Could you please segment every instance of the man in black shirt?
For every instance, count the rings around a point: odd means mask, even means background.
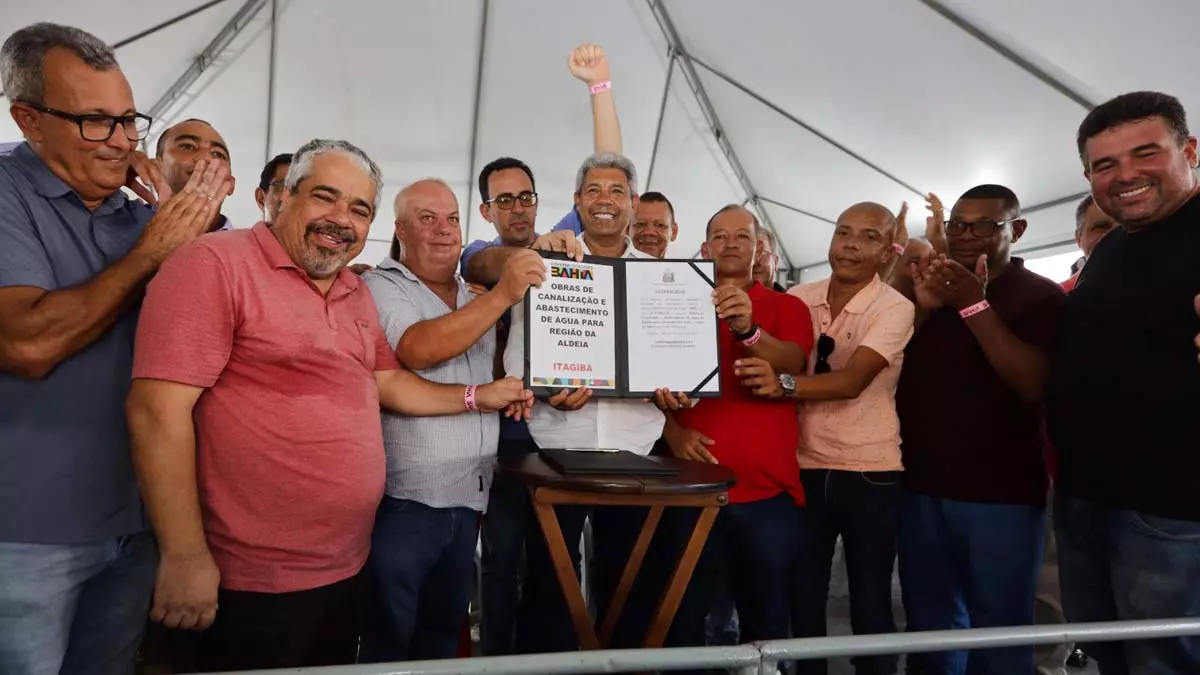
[[[1200,184],[1196,176],[1197,139],[1188,134],[1184,110],[1177,99],[1157,92],[1137,92],[1118,97],[1094,109],[1079,127],[1078,147],[1096,204],[1124,227],[1111,232],[1097,245],[1067,302],[1058,345],[1053,357],[1047,395],[1047,427],[1061,460],[1054,509],[1065,613],[1071,622],[1200,617],[1200,376],[1194,344],[1200,325],[1195,305],[1200,286]],[[1095,645],[1091,650],[1103,673],[1200,673],[1200,641],[1196,637]]]

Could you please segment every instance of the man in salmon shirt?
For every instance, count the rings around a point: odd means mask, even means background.
[[[482,385],[434,384],[400,367],[383,331],[371,293],[346,264],[360,253],[378,206],[382,180],[378,167],[360,149],[343,141],[313,140],[297,152],[287,174],[283,202],[274,225],[207,235],[173,253],[148,286],[138,326],[131,391],[127,405],[134,468],[161,551],[151,618],[173,628],[204,630],[199,661],[203,672],[354,663],[357,647],[357,589],[385,479],[385,457],[379,413],[381,407],[415,417],[501,410],[512,401],[533,399],[513,378]]]
[[[799,399],[803,418],[798,454],[806,497],[793,600],[793,632],[796,637],[826,636],[826,609],[832,560],[839,535],[843,541],[851,592],[852,627],[855,634],[895,633],[891,587],[900,511],[901,477],[900,427],[894,400],[906,346],[913,333],[914,304],[880,279],[878,270],[888,270],[898,256],[895,249],[900,228],[896,217],[883,205],[862,202],[850,207],[838,217],[828,254],[832,277],[795,287],[788,291],[810,306],[818,345],[807,376],[777,375],[768,362],[754,358],[739,360],[738,373],[755,394],[773,399]],[[896,672],[897,657],[890,654],[855,658],[857,674],[884,675]],[[824,660],[800,661],[798,673],[827,673]]]
[[[669,646],[703,646],[705,619],[715,591],[726,576],[739,617],[742,642],[790,637],[790,610],[788,594],[797,551],[799,512],[805,501],[795,454],[799,428],[795,402],[763,400],[744,387],[735,372],[734,361],[751,356],[770,363],[778,373],[804,374],[807,354],[814,344],[810,312],[800,299],[767,288],[752,277],[760,226],[754,215],[739,205],[729,205],[717,212],[707,225],[702,257],[714,261],[717,283],[713,298],[720,320],[721,396],[692,405],[686,398],[662,390],[656,394],[658,406],[668,412],[664,435],[672,454],[678,458],[723,464],[737,473],[739,482],[729,491],[730,504],[719,513],[668,636]],[[663,536],[681,546],[697,516],[695,510],[673,509],[664,514]]]

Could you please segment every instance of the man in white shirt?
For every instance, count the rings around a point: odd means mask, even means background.
[[[589,403],[592,391],[584,387],[573,391],[564,389],[533,409],[528,428],[538,447],[577,450],[625,450],[647,456],[662,433],[665,417],[654,404],[637,399],[604,399]],[[582,255],[633,258],[651,257],[635,248],[627,233],[637,206],[636,171],[630,159],[616,153],[600,152],[585,160],[577,173],[575,201],[584,229],[577,239]],[[525,543],[528,570],[522,604],[537,603],[540,651],[565,651],[578,649],[578,642],[543,538],[533,536]],[[607,603],[644,516],[640,508],[608,507],[592,512],[593,536],[596,551],[592,576],[601,606]],[[504,354],[505,373],[519,378],[524,376],[524,302],[513,306],[510,338]],[[578,506],[558,506],[556,514],[578,571],[578,543],[590,508]]]

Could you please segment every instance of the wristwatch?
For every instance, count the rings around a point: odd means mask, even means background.
[[[784,373],[778,375],[778,381],[781,389],[782,389],[784,397],[792,397],[796,390],[796,382],[794,376]]]

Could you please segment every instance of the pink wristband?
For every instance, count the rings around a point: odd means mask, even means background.
[[[975,304],[963,309],[959,312],[961,317],[964,319],[968,318],[989,308],[991,306],[986,299]]]
[[[761,340],[761,329],[759,326],[749,337],[741,341],[743,346],[748,347],[752,346]]]
[[[475,396],[477,385],[472,384],[466,387],[465,396],[465,404],[468,411],[475,411],[479,408],[477,408]]]
[[[594,95],[602,92],[611,89],[611,81],[604,81],[590,86],[589,89],[591,94]]]
[[[898,254],[903,254],[907,248],[905,246],[898,243],[893,243],[891,248],[894,252]]]

